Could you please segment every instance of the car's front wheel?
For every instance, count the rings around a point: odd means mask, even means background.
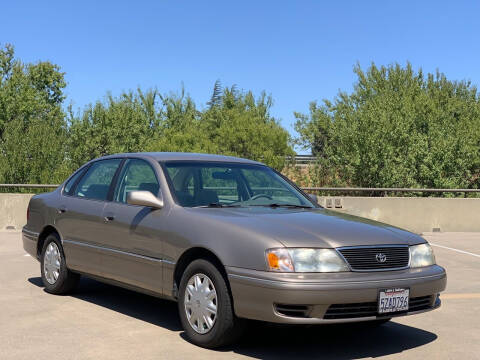
[[[236,317],[233,311],[232,303],[227,284],[223,276],[211,262],[201,259],[193,261],[184,272],[180,283],[179,292],[178,305],[181,322],[187,336],[194,344],[208,348],[214,348],[226,345],[233,342],[240,336],[245,325],[245,321]]]
[[[78,282],[80,275],[72,272],[67,268],[64,254],[60,239],[58,235],[52,232],[45,240],[41,254],[41,277],[46,291],[53,294],[64,294],[69,292],[74,289]]]

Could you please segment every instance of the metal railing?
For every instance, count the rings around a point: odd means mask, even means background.
[[[304,187],[301,189],[305,191],[324,192],[388,192],[418,193],[424,192],[425,193],[476,193],[480,192],[480,189],[462,189],[458,188],[450,189],[420,188],[375,188],[353,187]]]
[[[459,188],[449,189],[421,188],[376,188],[354,187],[302,187],[302,190],[309,192],[338,192],[342,193],[367,192],[374,193],[372,192],[409,193],[476,193],[480,193],[480,189],[463,189]],[[19,188],[46,189],[50,189],[58,187],[58,184],[0,184],[0,188]]]
[[[313,155],[297,155],[293,156],[287,156],[286,159],[292,161],[296,164],[298,165],[315,163],[317,160],[317,158]]]
[[[48,189],[51,188],[55,188],[59,186],[59,184],[0,184],[0,188],[44,188]]]

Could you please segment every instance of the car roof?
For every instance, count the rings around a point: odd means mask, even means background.
[[[247,159],[237,157],[221,155],[207,154],[196,153],[176,152],[139,152],[135,153],[124,153],[114,154],[102,157],[95,160],[103,159],[125,157],[145,158],[149,158],[158,161],[208,161],[238,163],[263,164],[259,162]]]

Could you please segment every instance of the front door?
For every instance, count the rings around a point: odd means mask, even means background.
[[[158,293],[162,293],[162,238],[165,233],[163,229],[166,221],[166,209],[153,209],[148,207],[126,204],[127,192],[138,190],[151,192],[158,197],[160,193],[160,186],[154,170],[148,162],[140,159],[128,159],[124,164],[116,185],[112,201],[106,204],[103,215],[107,221],[106,236],[103,240],[103,246],[108,249],[102,255],[101,261],[103,270],[108,278],[139,287]]]

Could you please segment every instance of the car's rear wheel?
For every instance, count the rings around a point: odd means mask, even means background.
[[[226,281],[217,268],[209,261],[201,259],[194,261],[187,267],[182,276],[179,289],[178,305],[181,322],[186,334],[191,342],[197,345],[208,348],[214,348],[226,345],[233,342],[240,336],[245,325],[245,321],[236,317],[233,310],[232,302]]]
[[[46,291],[53,294],[64,294],[73,290],[79,282],[80,275],[72,272],[67,268],[63,249],[58,234],[52,233],[45,239],[41,255],[41,277]]]

